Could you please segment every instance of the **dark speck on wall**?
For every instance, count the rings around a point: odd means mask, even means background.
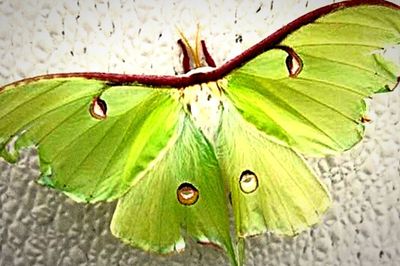
[[[243,39],[242,35],[238,34],[236,34],[235,42],[238,43],[242,43]]]

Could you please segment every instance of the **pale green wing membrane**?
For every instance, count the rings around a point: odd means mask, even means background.
[[[6,152],[6,144],[15,136],[20,135],[15,145],[16,150],[32,144],[38,146],[42,175],[39,181],[43,184],[53,187],[64,192],[77,201],[95,202],[102,200],[112,200],[121,196],[129,189],[136,176],[147,168],[151,162],[155,160],[166,146],[176,128],[181,107],[178,101],[171,96],[171,91],[139,86],[111,86],[102,81],[80,78],[54,78],[27,82],[5,87],[0,93],[0,150],[4,157],[12,161],[16,159],[17,153]]]
[[[361,140],[364,129],[362,122],[366,110],[364,98],[374,93],[387,91],[395,87],[400,69],[381,55],[382,48],[400,43],[400,11],[386,7],[362,5],[343,9],[327,15],[295,31],[282,41],[282,47],[265,52],[231,73],[227,76],[228,84],[226,90],[227,95],[242,114],[245,119],[267,134],[271,140],[293,148],[302,153],[310,155],[324,155],[346,150]]]
[[[213,149],[200,132],[194,126],[189,118],[185,117],[181,122],[162,158],[154,163],[154,166],[141,177],[127,194],[119,200],[111,225],[112,232],[126,242],[134,246],[140,247],[145,250],[161,253],[169,253],[173,251],[182,251],[185,245],[184,240],[185,233],[191,236],[197,241],[206,244],[213,244],[223,247],[230,257],[232,264],[236,264],[235,254],[230,237],[229,226],[229,218],[227,206],[227,199],[218,164]]]
[[[237,110],[230,104],[225,102],[217,144],[217,153],[224,177],[230,189],[233,208],[238,236],[242,237],[259,234],[268,231],[289,235],[294,235],[318,222],[321,216],[330,205],[330,199],[327,191],[300,156],[291,149],[276,143],[268,139],[265,134],[243,119]]]
[[[237,264],[236,253],[231,241],[227,200],[219,167],[212,147],[183,111],[178,90],[159,89],[137,85],[122,86],[110,85],[103,81],[80,78],[53,78],[19,83],[4,87],[0,94],[0,142],[2,155],[10,161],[17,160],[19,149],[33,144],[38,147],[42,175],[39,182],[62,191],[75,200],[93,202],[104,200],[110,201],[121,197],[112,221],[111,231],[124,241],[145,250],[163,253],[184,250],[184,236],[192,237],[198,242],[220,246],[227,252],[233,264]],[[15,152],[9,151],[6,146],[16,136]]]

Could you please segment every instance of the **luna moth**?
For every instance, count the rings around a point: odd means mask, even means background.
[[[16,162],[20,148],[33,145],[38,148],[41,172],[38,182],[62,192],[76,201],[90,203],[119,200],[110,226],[112,233],[126,243],[145,250],[164,254],[184,249],[186,235],[201,243],[219,246],[226,252],[233,266],[243,264],[244,238],[267,231],[292,236],[318,222],[330,204],[329,192],[305,163],[302,156],[325,156],[348,150],[362,139],[366,117],[365,99],[375,93],[392,91],[398,82],[399,66],[384,58],[378,51],[400,42],[400,13],[397,5],[384,1],[347,1],[320,8],[297,19],[218,68],[202,41],[191,47],[184,37],[180,42],[184,56],[183,63],[184,75],[174,76],[130,75],[102,73],[67,73],[46,75],[15,82],[0,88],[0,154],[8,162]],[[234,236],[230,232],[228,204],[232,206],[234,221]],[[10,150],[7,145],[17,137],[15,148]]]

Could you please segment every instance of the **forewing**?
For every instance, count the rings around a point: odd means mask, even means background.
[[[10,161],[15,161],[18,152],[8,152],[6,146],[14,137],[19,136],[15,145],[16,150],[31,145],[37,145],[40,159],[41,176],[39,182],[62,191],[77,201],[93,202],[118,198],[128,190],[135,178],[149,166],[166,146],[175,130],[181,108],[171,91],[137,85],[125,86],[114,86],[100,80],[80,78],[53,78],[19,83],[2,88],[0,94],[0,152]],[[96,99],[101,99],[106,104],[105,117],[100,117],[102,110],[97,106],[95,111],[91,110]]]
[[[397,45],[397,51],[400,40],[400,10],[377,5],[360,5],[339,10],[318,19],[312,23],[302,26],[289,35],[274,49],[264,52],[228,75],[226,93],[245,119],[267,134],[273,141],[293,148],[300,152],[310,155],[325,155],[349,149],[362,139],[364,129],[363,122],[366,110],[364,99],[374,93],[388,91],[397,85],[400,67],[381,55],[382,48]]]

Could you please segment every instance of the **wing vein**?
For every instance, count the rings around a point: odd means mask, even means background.
[[[327,108],[347,119],[355,123],[356,124],[358,124],[358,121],[351,117],[347,115],[335,108],[313,97],[312,97],[297,89],[293,86],[285,86],[290,89],[291,89],[301,95]]]
[[[342,149],[343,149],[342,145],[339,143],[332,137],[326,132],[319,127],[296,108],[291,105],[286,101],[280,97],[276,95],[274,96],[277,98],[283,103],[290,109],[291,109],[305,120],[315,129],[321,132],[321,133],[327,137]]]
[[[288,208],[284,202],[284,201],[281,196],[274,188],[278,187],[277,184],[276,180],[274,178],[270,178],[270,179],[272,183],[272,190],[271,190],[276,196],[281,206],[283,207],[285,215],[289,224],[293,234],[295,233],[295,231],[293,227],[293,225],[290,218]],[[265,221],[265,218],[264,219]]]
[[[288,144],[293,141],[291,137],[290,139],[290,135],[283,127],[283,126],[270,116],[266,113],[264,111],[264,115],[270,119],[283,133],[284,135],[287,139]],[[276,140],[273,135],[270,135],[275,142],[278,140],[279,141],[283,141],[278,138]],[[236,107],[241,114],[243,115],[244,112],[238,107]],[[253,91],[256,93],[261,96],[263,95],[256,91]],[[233,99],[232,97],[231,99]]]
[[[267,149],[267,152],[271,154],[272,159],[278,164],[292,181],[300,190],[304,196],[309,202],[312,206],[313,206],[314,210],[318,212],[316,207],[309,194],[307,194],[304,190],[299,184],[296,180],[287,169],[280,160],[277,159],[271,151]],[[282,146],[283,148],[290,149],[291,152],[295,153],[294,151],[289,148]],[[307,217],[303,215],[302,215],[305,220],[306,221],[307,221]],[[297,153],[296,155],[298,156]],[[277,145],[279,145],[278,143]],[[306,165],[305,167],[307,167]]]
[[[69,180],[74,180],[77,176],[76,174],[74,177],[74,175],[79,169],[81,165],[85,162],[86,162],[89,157],[94,151],[103,140],[104,142],[104,138],[113,128],[114,130],[115,125],[118,122],[123,118],[125,117],[123,116],[122,116],[115,121],[114,121],[110,127],[104,132],[102,136],[97,143],[97,144],[92,146],[88,152],[81,161],[80,159],[79,162],[79,163],[75,165],[74,166],[74,170],[68,175],[72,178]],[[72,168],[72,165],[71,166]]]
[[[346,25],[351,26],[362,27],[370,29],[378,30],[381,31],[388,32],[392,33],[393,32],[387,29],[389,28],[382,28],[380,27],[363,24],[358,23],[338,22],[329,22],[319,21],[315,21],[314,24],[331,25]]]
[[[53,157],[53,161],[57,161],[56,160],[62,153],[67,147],[72,145],[77,141],[78,141],[81,136],[82,136],[90,130],[102,124],[98,122],[99,123],[95,123],[91,126],[79,134],[78,134],[67,143],[64,143],[64,147],[56,153]]]
[[[331,62],[340,64],[355,68],[360,70],[374,75],[379,77],[387,82],[391,82],[393,81],[372,70],[367,68],[364,68],[360,66],[344,62],[329,58],[324,58],[316,56],[311,55],[306,53],[300,53],[303,55],[317,59],[322,60],[329,61]]]
[[[277,95],[273,93],[274,97],[275,97],[286,106],[285,109],[290,109],[287,111],[291,112],[289,111],[291,110],[308,122],[311,126],[312,127],[320,132],[327,137],[342,149],[343,149],[343,146],[339,143],[332,137],[330,135],[320,128],[313,122],[309,119],[302,113],[297,109],[295,108],[289,103]],[[263,97],[266,97],[263,93],[258,91],[253,91],[255,92]],[[271,119],[274,122],[279,126],[281,127],[280,124]],[[259,86],[263,88],[266,86],[261,86],[261,85]],[[287,135],[287,137],[291,136],[289,135]],[[287,131],[283,131],[287,133]]]
[[[290,173],[282,163],[281,161],[277,159],[275,154],[269,149],[265,149],[267,153],[269,153],[271,158],[280,166],[287,175],[298,188],[299,188],[301,192],[313,207],[316,211],[316,209],[315,205],[308,194],[306,194],[304,190],[298,184]],[[269,142],[268,138],[266,138],[265,133],[259,131],[259,130],[255,128],[256,132],[256,134],[260,137],[263,142]],[[290,148],[271,142],[273,144],[283,148],[288,149],[293,152]],[[302,216],[304,221],[307,223],[307,217],[303,214],[300,212],[301,216]],[[271,173],[270,178],[271,182],[274,182],[275,177]],[[295,233],[295,231],[292,224],[290,222],[293,233]],[[268,224],[266,219],[264,216],[264,221],[267,225]],[[269,191],[267,188],[269,186],[261,186],[263,189],[264,187]],[[278,186],[272,185],[272,188],[276,188]],[[275,189],[274,190],[276,194],[278,194],[275,190]],[[257,146],[256,148],[253,150],[257,150]],[[278,180],[281,178],[279,176]],[[288,213],[286,212],[286,213],[288,217]]]
[[[77,110],[73,112],[69,115],[64,118],[63,120],[56,124],[56,126],[51,128],[51,129],[38,140],[37,141],[38,145],[40,143],[64,123],[79,112],[82,109],[78,108],[77,109]],[[80,108],[82,108],[87,105],[86,103]]]
[[[61,83],[56,85],[57,86],[50,86],[50,88],[49,89],[42,92],[41,92],[33,97],[26,100],[22,102],[1,116],[0,115],[0,120],[9,114],[14,111],[21,106],[26,104],[28,102],[36,99],[39,98],[51,90],[56,89],[64,84],[67,81],[62,81]]]
[[[362,97],[363,98],[368,97],[369,94],[364,94],[359,91],[353,90],[352,88],[340,85],[326,81],[320,80],[314,78],[310,78],[300,77],[299,76],[295,79],[302,80],[312,82],[316,82],[322,84],[328,85],[344,90],[353,93]],[[287,78],[283,78],[285,79],[279,79],[282,80],[287,80]]]
[[[110,158],[105,165],[101,171],[101,174],[98,176],[100,177],[104,175],[106,170],[109,166],[115,154],[119,149],[122,144],[123,142],[124,144],[124,139],[131,128],[135,120],[136,119],[132,119],[129,125],[124,132],[122,137],[121,140],[118,145],[115,145],[115,148],[109,157]],[[100,181],[100,179],[98,179],[94,187],[95,189],[93,190],[96,190],[96,188],[98,185]],[[116,123],[111,127],[113,128],[118,121],[119,123],[120,119],[122,119],[123,116],[121,116],[121,118],[116,121]],[[134,106],[129,112],[127,115],[135,109]]]
[[[72,101],[70,101],[61,105],[56,106],[53,108],[47,109],[45,112],[38,115],[31,120],[26,123],[20,127],[17,131],[17,132],[19,131],[28,125],[31,124],[39,119],[55,110],[76,102],[89,96],[85,95],[85,96],[78,98],[77,98]],[[75,114],[79,111],[81,107],[77,109],[78,110],[72,113]],[[59,123],[55,126],[57,127],[62,123]],[[71,117],[71,115],[68,115],[67,118]],[[45,136],[49,135],[46,132]],[[84,107],[86,104],[86,103],[82,106]],[[53,130],[54,129],[50,130],[52,132]],[[63,119],[62,121],[64,121]]]
[[[328,46],[349,46],[360,47],[364,47],[378,49],[382,49],[382,47],[381,46],[365,44],[361,43],[343,43],[337,42],[339,43],[308,43],[296,45],[293,45],[294,48],[305,47],[309,47]]]

